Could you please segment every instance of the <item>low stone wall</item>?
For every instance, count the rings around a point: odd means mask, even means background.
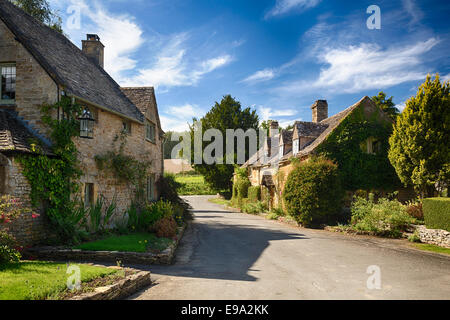
[[[186,228],[185,226],[179,228],[178,236],[176,241],[170,245],[167,249],[162,252],[157,254],[148,252],[144,253],[130,252],[102,251],[86,251],[75,249],[60,247],[39,247],[27,249],[24,253],[24,258],[32,259],[56,261],[69,261],[92,262],[110,262],[115,263],[119,261],[124,264],[159,265],[168,265],[172,264],[176,250]]]
[[[74,297],[68,300],[118,300],[126,298],[137,292],[142,289],[151,285],[151,272],[142,271],[135,274],[131,275],[120,281],[112,285],[104,287],[96,288],[93,292],[87,293]]]
[[[441,246],[446,248],[450,248],[450,232],[444,230],[428,229],[424,226],[417,226],[417,228],[416,229],[420,239],[423,243],[431,244]]]

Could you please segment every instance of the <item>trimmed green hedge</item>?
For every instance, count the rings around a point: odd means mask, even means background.
[[[423,208],[425,223],[428,228],[435,229],[440,229],[450,231],[450,198],[431,198],[423,200]]]
[[[249,200],[253,202],[260,201],[261,199],[261,188],[258,186],[253,186],[248,189],[248,196]]]
[[[289,174],[283,195],[288,212],[292,216],[305,227],[317,227],[323,224],[329,224],[338,219],[338,215],[342,210],[343,191],[337,165],[330,161],[322,158],[313,158],[309,161],[301,163]]]

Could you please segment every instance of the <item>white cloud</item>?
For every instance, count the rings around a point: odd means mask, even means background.
[[[274,7],[267,13],[265,17],[266,19],[272,17],[285,14],[290,11],[295,9],[301,11],[317,6],[321,1],[322,0],[276,0],[276,3]]]
[[[450,73],[441,77],[442,78],[441,82],[444,81],[445,82],[446,81],[450,81]]]
[[[293,109],[275,109],[268,107],[260,106],[256,109],[258,109],[258,113],[260,116],[262,120],[275,120],[279,117],[289,117],[293,116],[297,114],[297,111]]]
[[[100,1],[87,2],[83,0],[51,0],[52,5],[64,12],[73,4],[81,11],[81,29],[63,29],[76,44],[80,45],[85,33],[97,33],[105,47],[105,70],[118,82],[123,86],[153,86],[163,92],[174,86],[190,86],[195,85],[206,75],[230,63],[234,59],[227,54],[208,56],[197,52],[193,54],[188,44],[189,36],[187,32],[169,35],[162,35],[155,32],[151,35],[145,34],[133,16],[126,14],[116,14],[107,11]],[[146,55],[138,55],[144,50],[146,51]]]
[[[241,82],[254,83],[263,81],[267,81],[273,79],[275,76],[275,71],[272,69],[265,69],[256,72],[245,79]]]
[[[323,88],[332,91],[337,91],[349,93],[354,93],[370,89],[386,88],[406,82],[424,79],[429,70],[427,72],[422,66],[422,61],[421,56],[431,50],[439,41],[433,37],[428,40],[415,43],[417,44],[400,47],[391,47],[384,50],[379,46],[374,44],[367,44],[363,43],[357,46],[351,46],[336,49],[332,48],[325,48],[324,53],[318,60],[327,65],[321,69],[318,79],[312,82],[300,81],[287,84],[276,90],[281,90],[285,92],[299,92],[307,88]]]
[[[424,15],[423,13],[417,4],[414,0],[402,0],[402,3],[405,11],[410,15],[412,19],[410,23],[414,24],[418,22],[422,19]]]
[[[188,130],[189,128],[188,124],[192,124],[192,120],[194,117],[199,118],[203,116],[203,112],[198,105],[188,103],[180,106],[171,106],[167,108],[163,115],[161,115],[161,121],[164,131],[171,131],[182,132]]]
[[[400,109],[400,112],[403,112],[406,107],[406,103],[401,103],[403,104],[399,104],[395,106],[399,111]]]
[[[196,85],[206,74],[226,65],[232,61],[231,55],[224,55],[200,61],[193,61],[187,57],[187,50],[186,41],[188,37],[187,33],[182,33],[171,36],[167,41],[167,44],[160,50],[156,57],[155,62],[148,67],[137,69],[137,75],[121,79],[121,82],[128,86],[154,86],[155,88],[164,87],[187,86]]]

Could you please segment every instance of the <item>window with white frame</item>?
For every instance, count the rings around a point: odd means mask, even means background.
[[[13,64],[0,64],[1,79],[0,90],[0,103],[5,104],[14,103],[16,96],[16,66]]]
[[[151,142],[155,143],[156,141],[156,126],[152,123],[150,121],[146,121],[146,139]]]
[[[293,146],[293,154],[296,155],[299,153],[300,149],[299,139],[295,140],[294,139]]]

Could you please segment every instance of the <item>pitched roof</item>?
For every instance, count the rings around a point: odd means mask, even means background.
[[[297,127],[298,134],[299,136],[316,137],[320,136],[326,129],[328,125],[324,123],[307,122],[301,121],[297,121],[294,125],[294,127]]]
[[[154,87],[122,87],[121,90],[136,107],[145,115],[153,110],[156,118],[157,125],[161,130],[161,125],[155,94]]]
[[[294,131],[282,130],[281,137],[282,141],[284,145],[288,144],[292,144],[293,132]]]
[[[327,127],[317,139],[316,139],[308,146],[300,151],[296,156],[301,157],[308,155],[314,152],[318,146],[322,144],[341,123],[356,109],[362,105],[368,103],[373,104],[373,102],[370,98],[366,96],[358,102],[352,106],[337,114],[320,122],[323,125],[327,125]]]
[[[40,147],[44,154],[51,155],[50,148],[40,141],[38,137],[27,127],[25,123],[20,120],[13,111],[5,110],[0,109],[0,152],[17,152],[34,153],[32,145],[38,142]]]
[[[7,0],[0,0],[0,18],[7,26],[19,41],[33,56],[57,84],[63,87],[67,93],[88,102],[135,121],[144,122],[144,116],[138,109],[122,92],[118,84],[99,66],[94,63],[77,47],[63,35],[39,22]]]

